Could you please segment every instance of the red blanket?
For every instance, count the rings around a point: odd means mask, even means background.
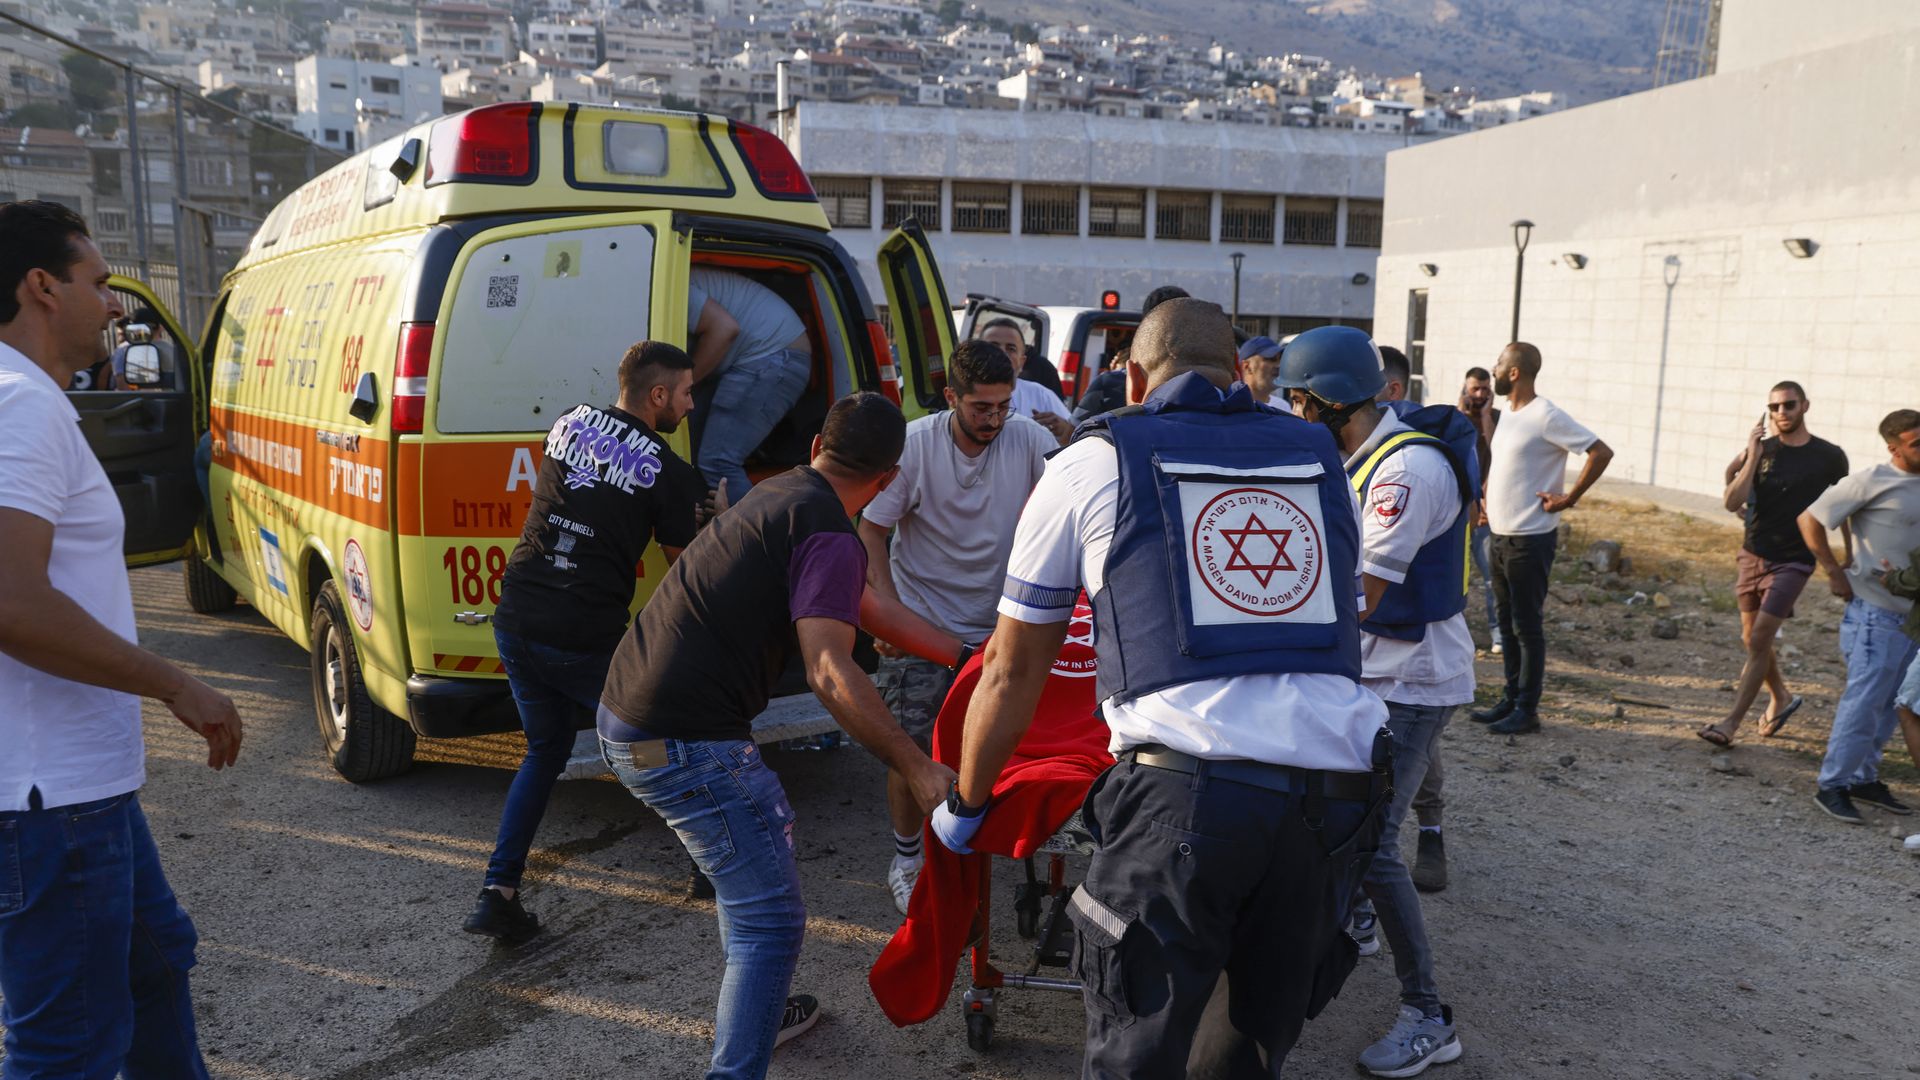
[[[881,1009],[898,1027],[923,1022],[938,1014],[948,1000],[957,963],[966,946],[989,853],[1021,859],[1049,839],[1080,805],[1093,779],[1114,762],[1107,750],[1109,733],[1095,712],[1091,614],[1082,600],[1026,736],[996,783],[988,815],[970,844],[976,854],[961,857],[945,849],[928,829],[925,833],[926,862],[910,902],[907,918],[870,970],[869,985]],[[958,768],[965,711],[980,676],[982,657],[977,654],[961,671],[935,722],[933,755],[936,761]]]

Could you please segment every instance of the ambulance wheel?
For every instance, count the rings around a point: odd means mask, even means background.
[[[995,1018],[983,1013],[970,1012],[966,1015],[967,1043],[971,1049],[980,1052],[988,1052],[992,1046]]]
[[[201,559],[190,555],[183,565],[183,575],[186,593],[191,610],[199,614],[216,614],[231,610],[236,605],[237,593],[224,579]]]
[[[358,783],[396,775],[410,769],[416,743],[415,734],[406,723],[372,701],[363,679],[351,627],[346,619],[336,585],[330,580],[322,586],[314,604],[311,623],[311,672],[317,721],[331,765],[344,779]]]

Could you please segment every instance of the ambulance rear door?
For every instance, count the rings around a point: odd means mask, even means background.
[[[480,230],[463,244],[449,271],[435,322],[404,325],[394,381],[396,395],[416,395],[417,434],[402,436],[398,464],[404,505],[399,538],[413,671],[443,677],[500,675],[491,622],[509,557],[525,524],[550,427],[564,413],[580,403],[608,406],[618,398],[617,371],[626,348],[643,339],[685,341],[689,241],[668,210],[540,218]],[[636,575],[657,578],[666,567],[654,545]],[[685,458],[685,426],[668,444]]]
[[[956,339],[948,296],[926,238],[917,222],[909,220],[885,239],[877,251],[877,264],[885,289],[897,362],[904,372],[903,390],[923,408],[932,410],[944,407],[945,363],[955,347]]]

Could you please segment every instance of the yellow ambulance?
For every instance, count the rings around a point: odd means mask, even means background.
[[[193,610],[216,613],[241,597],[309,652],[316,719],[333,767],[353,782],[393,775],[410,766],[417,735],[444,738],[518,728],[488,622],[532,495],[547,428],[573,404],[613,402],[621,353],[641,338],[687,344],[688,276],[693,267],[724,267],[770,286],[807,322],[816,369],[801,400],[747,463],[756,478],[802,462],[832,400],[856,390],[879,390],[899,400],[910,418],[937,406],[954,338],[947,296],[920,229],[911,222],[884,241],[879,258],[891,325],[882,325],[850,255],[832,237],[809,182],[784,144],[769,132],[713,115],[554,103],[502,103],[431,121],[335,166],[297,190],[270,213],[219,294],[196,352],[163,313],[185,356],[179,378],[167,386],[72,395],[127,510],[130,563],[182,558]],[[209,434],[208,509],[200,514],[192,451],[201,433]],[[656,547],[637,569],[636,609],[665,569]],[[690,461],[701,431],[699,409],[668,442]],[[151,303],[135,282],[115,284]]]

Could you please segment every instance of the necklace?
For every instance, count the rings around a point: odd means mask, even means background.
[[[971,490],[983,480],[987,472],[988,459],[998,442],[998,438],[988,442],[977,457],[968,460],[958,447],[958,440],[952,428],[957,422],[957,413],[950,416],[948,428],[950,461],[956,482],[962,490]],[[966,468],[970,461],[973,466],[970,476]]]

